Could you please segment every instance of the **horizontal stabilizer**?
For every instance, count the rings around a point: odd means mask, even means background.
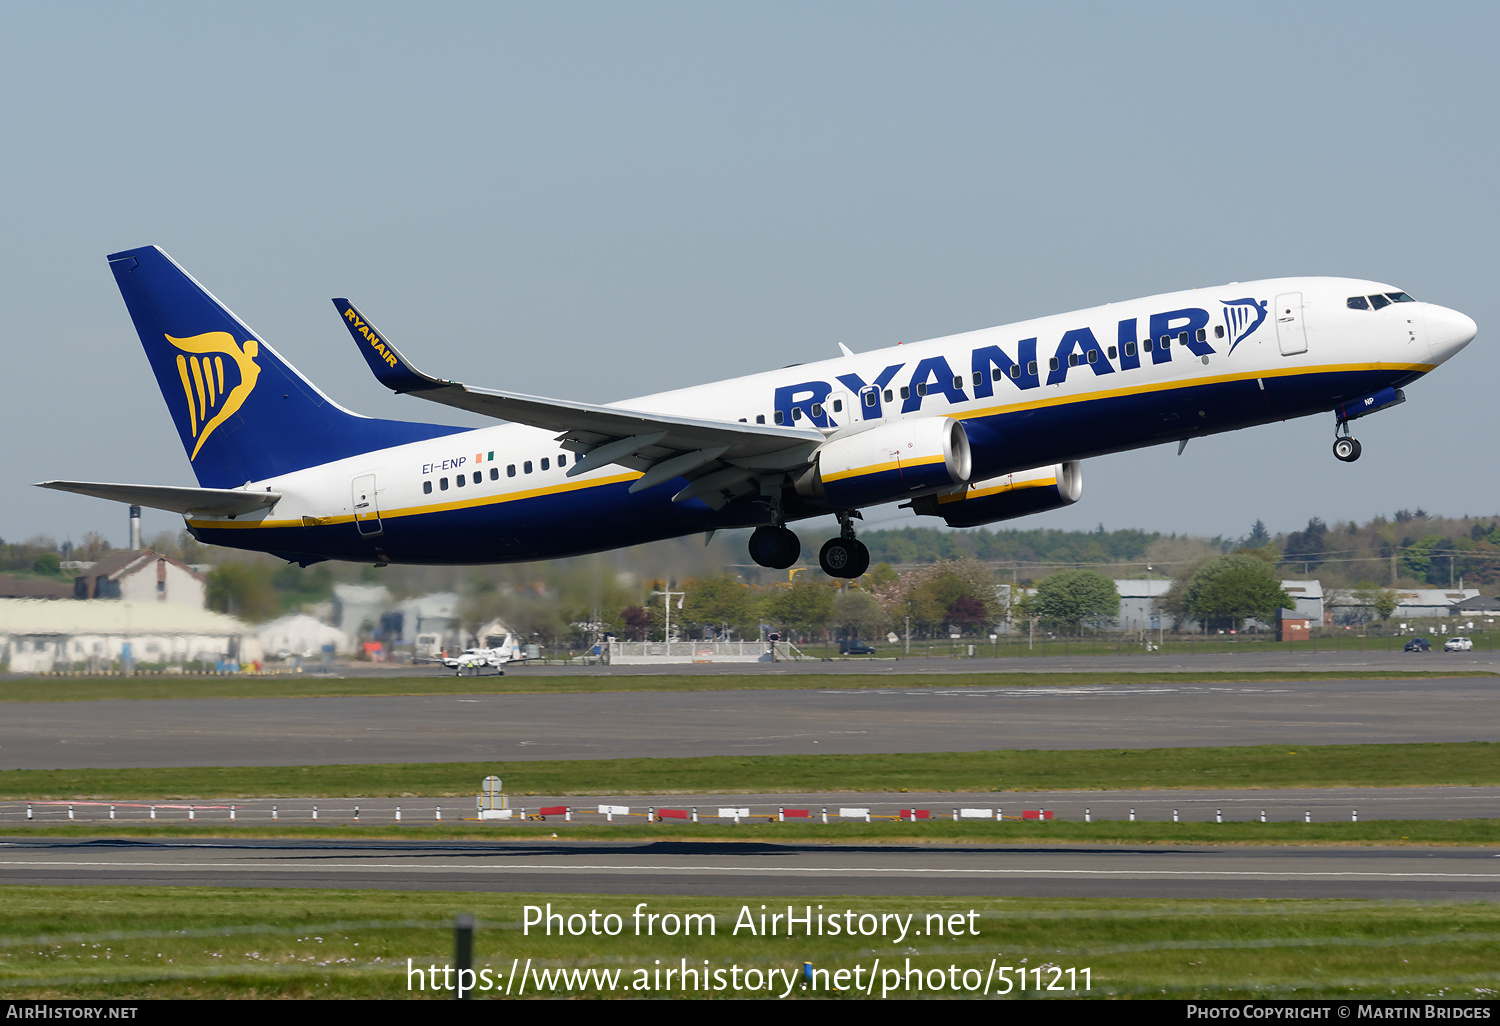
[[[185,514],[192,513],[229,516],[253,512],[273,506],[282,498],[282,493],[268,491],[252,492],[242,490],[66,481],[47,481],[36,486]]]

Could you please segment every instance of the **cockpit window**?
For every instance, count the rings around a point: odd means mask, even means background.
[[[1416,302],[1413,298],[1404,292],[1394,292],[1367,296],[1357,296],[1347,297],[1347,308],[1359,310],[1379,310],[1393,303]]]

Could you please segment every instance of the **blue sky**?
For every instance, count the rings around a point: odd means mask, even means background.
[[[0,42],[1,319],[7,373],[0,377],[0,538],[103,532],[122,545],[125,513],[108,503],[29,487],[46,478],[194,483],[103,256],[115,250],[159,243],[332,397],[367,415],[478,424],[477,419],[383,392],[354,353],[328,299],[348,295],[425,369],[480,385],[599,402],[835,355],[839,341],[858,351],[1195,285],[1304,273],[1377,278],[1476,318],[1481,335],[1459,358],[1408,390],[1408,403],[1358,424],[1365,455],[1353,466],[1332,460],[1332,415],[1205,439],[1088,461],[1081,503],[1016,525],[1125,528],[1241,535],[1258,518],[1278,531],[1419,507],[1453,516],[1500,511],[1489,456],[1495,374],[1493,261],[1497,11],[1487,4],[445,4],[9,5]],[[147,532],[178,527],[179,518],[147,511]],[[909,512],[867,513],[871,525],[909,522]]]

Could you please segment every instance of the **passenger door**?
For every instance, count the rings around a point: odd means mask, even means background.
[[[1308,349],[1304,324],[1301,293],[1288,293],[1277,296],[1275,302],[1276,329],[1281,353],[1286,356],[1304,353]]]
[[[384,532],[380,519],[376,494],[376,476],[371,474],[355,477],[352,487],[352,499],[355,523],[361,536],[375,536]]]

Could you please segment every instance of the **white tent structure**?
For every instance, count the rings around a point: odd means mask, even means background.
[[[173,602],[91,601],[0,599],[0,660],[14,673],[34,673],[76,669],[103,671],[147,665],[215,664],[248,663],[261,658],[261,646],[251,626],[233,617]]]

